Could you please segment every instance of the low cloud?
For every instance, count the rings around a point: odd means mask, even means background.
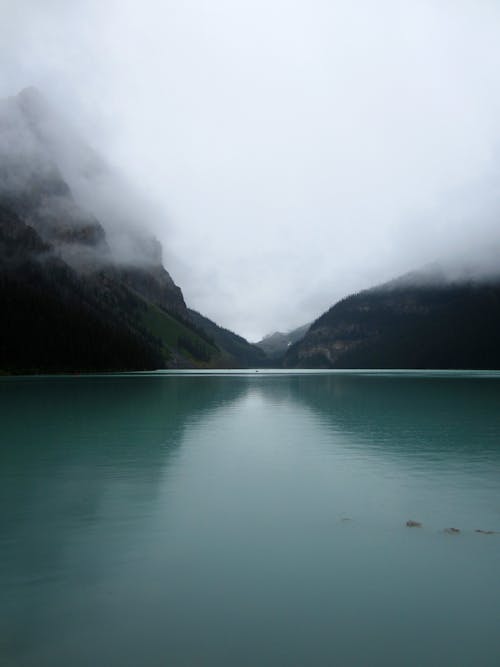
[[[312,319],[343,295],[438,260],[451,267],[472,266],[478,274],[495,270],[495,249],[499,247],[500,42],[500,7],[494,1],[428,0],[412,5],[394,0],[346,2],[263,0],[169,2],[132,0],[78,3],[19,1],[7,3],[0,32],[3,48],[1,95],[7,96],[28,85],[35,84],[107,160],[121,169],[120,183],[75,178],[72,189],[94,214],[120,223],[130,217],[154,232],[163,242],[167,267],[182,288],[189,304],[226,326],[255,339],[273,329],[285,330]]]

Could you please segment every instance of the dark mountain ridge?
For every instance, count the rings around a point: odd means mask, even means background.
[[[287,367],[326,368],[500,369],[500,280],[494,277],[478,280],[467,279],[448,281],[443,272],[413,272],[380,286],[349,296],[336,304],[314,322],[303,339],[289,348],[282,363]]]
[[[242,339],[239,349],[224,350],[205,329],[217,326],[203,317],[203,325],[188,311],[182,293],[163,265],[161,244],[143,228],[137,206],[114,208],[113,190],[118,181],[102,160],[70,131],[59,123],[39,93],[31,89],[0,103],[0,301],[4,318],[0,333],[0,371],[9,373],[149,369],[169,367],[208,367],[245,365],[254,347]],[[101,200],[102,221],[75,197],[73,188]]]
[[[139,323],[138,312],[143,305],[115,285],[108,290],[104,277],[96,275],[91,279],[83,281],[78,274],[55,253],[52,247],[42,240],[34,229],[27,225],[8,209],[0,206],[0,300],[3,316],[0,340],[0,369],[4,372],[57,372],[151,368],[163,365],[164,361],[160,344]]]
[[[245,339],[237,334],[216,324],[196,311],[189,309],[189,315],[193,323],[201,329],[205,331],[226,355],[225,361],[224,365],[228,367],[264,367],[269,366],[270,361],[264,352],[256,345],[250,343]]]

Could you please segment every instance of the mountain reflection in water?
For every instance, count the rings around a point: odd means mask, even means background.
[[[0,575],[3,602],[0,613],[0,652],[6,663],[30,667],[84,666],[89,664],[222,666],[361,665],[497,665],[500,653],[497,631],[500,608],[495,584],[500,574],[500,536],[475,534],[476,529],[500,530],[498,484],[500,469],[500,378],[469,375],[290,373],[183,373],[0,379],[2,442],[0,453],[1,532]],[[408,518],[424,524],[418,531],[405,528]],[[453,526],[462,529],[459,534],[441,532]]]

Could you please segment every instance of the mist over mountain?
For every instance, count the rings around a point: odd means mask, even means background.
[[[436,264],[350,296],[338,302],[313,322],[303,338],[287,350],[282,361],[284,367],[315,368],[500,369],[500,272],[492,269],[490,274],[468,276],[462,272],[453,276]]]
[[[7,315],[0,339],[0,371],[27,372],[145,369],[168,367],[248,367],[265,366],[344,368],[500,368],[497,341],[500,337],[500,268],[495,243],[472,245],[467,250],[338,301],[314,322],[285,333],[275,332],[254,345],[187,306],[182,292],[165,268],[163,248],[151,231],[154,209],[135,194],[133,188],[70,128],[37,90],[31,88],[0,102],[0,296]]]
[[[260,351],[241,339],[239,349],[228,352],[218,345],[187,309],[182,292],[163,266],[161,245],[148,230],[145,220],[152,213],[146,205],[141,211],[140,201],[94,151],[86,145],[50,108],[38,90],[26,89],[16,96],[0,102],[0,282],[1,302],[6,314],[0,337],[0,370],[12,372],[148,369],[170,366],[245,365],[238,353],[259,355]],[[216,334],[218,327],[206,319],[206,323]]]
[[[277,331],[267,335],[260,341],[255,344],[263,350],[270,359],[277,360],[283,356],[291,345],[297,342],[303,338],[310,326],[310,324],[306,324],[298,328],[285,333]]]
[[[409,5],[393,0],[346,2],[312,1],[222,2],[210,8],[200,0],[175,4],[151,0],[115,4],[103,2],[67,3],[20,0],[6,4],[0,27],[4,52],[0,97],[34,83],[92,146],[120,170],[121,192],[109,206],[103,174],[89,186],[76,167],[64,175],[80,206],[80,193],[90,193],[83,205],[106,226],[109,245],[120,246],[111,236],[111,219],[122,201],[120,219],[132,211],[163,244],[165,265],[192,308],[253,341],[271,331],[288,331],[310,320],[345,296],[435,260],[456,259],[459,265],[475,254],[477,266],[487,262],[490,247],[499,248],[500,88],[498,84],[500,6],[492,2],[426,2]],[[146,195],[136,214],[130,183]],[[95,156],[84,159],[97,172]]]
[[[99,247],[104,262],[112,260],[123,266],[157,266],[162,260],[162,248],[149,230],[148,224],[153,213],[147,202],[134,193],[134,189],[91,148],[71,127],[65,117],[52,108],[41,93],[34,88],[27,88],[14,97],[1,101],[0,106],[0,193],[25,215],[36,217],[36,223],[45,235],[60,234],[60,239],[53,235],[53,240],[63,243],[63,225],[74,230],[102,226],[106,234],[106,243]],[[99,248],[93,243],[95,258]]]
[[[20,0],[4,3],[0,28],[3,52],[0,98],[33,83],[97,152],[113,165],[113,179],[92,150],[65,152],[65,178],[77,202],[104,224],[109,246],[128,254],[127,237],[112,238],[112,219],[130,217],[151,230],[164,246],[163,261],[192,308],[253,341],[272,331],[285,332],[312,320],[341,298],[438,259],[467,265],[472,255],[479,271],[500,248],[500,87],[497,82],[500,65],[500,7],[499,3],[445,0],[409,4],[394,0],[348,2],[279,0],[265,2],[167,3],[156,0],[114,3]],[[81,164],[94,174],[93,179],[82,178]],[[55,130],[55,140],[67,133]]]

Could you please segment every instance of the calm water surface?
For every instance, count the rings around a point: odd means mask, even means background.
[[[477,534],[476,529],[500,531],[500,376],[492,374],[251,373],[158,373],[137,375],[0,379],[0,665],[7,667],[312,667],[500,666],[500,534]],[[422,522],[422,528],[405,528],[408,518]],[[448,527],[460,528],[460,535],[442,533]]]

